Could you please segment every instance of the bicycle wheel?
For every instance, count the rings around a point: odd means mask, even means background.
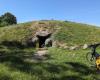
[[[91,52],[89,52],[86,54],[86,58],[89,64],[94,65],[95,65],[95,57],[92,58]]]

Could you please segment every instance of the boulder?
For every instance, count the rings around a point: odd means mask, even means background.
[[[67,46],[62,47],[65,49],[69,49],[69,47]]]
[[[54,41],[53,40],[52,47],[57,47],[57,43],[58,42]]]
[[[31,41],[34,43],[35,43],[39,40],[38,39],[37,37],[33,37]]]
[[[83,47],[83,49],[87,49],[88,48],[88,44],[84,44]]]
[[[50,47],[52,46],[52,38],[48,38],[47,40],[46,38],[45,45],[45,46]]]
[[[43,37],[47,36],[51,35],[49,34],[52,34],[47,31],[38,31],[40,32],[36,32],[36,36],[43,36],[41,37],[45,36]]]
[[[36,37],[34,37],[27,40],[27,45],[31,47],[36,47],[36,42],[37,44],[38,38]]]

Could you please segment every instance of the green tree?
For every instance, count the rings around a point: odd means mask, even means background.
[[[1,16],[0,18],[0,27],[1,25]]]
[[[15,16],[12,14],[8,12],[6,13],[5,14],[1,16],[0,20],[1,26],[6,26],[14,24],[17,24],[17,20]]]

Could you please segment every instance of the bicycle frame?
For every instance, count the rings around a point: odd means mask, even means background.
[[[91,56],[91,60],[95,58],[95,61],[96,67],[99,71],[100,69],[100,56],[96,51],[96,49],[100,44],[96,44],[88,46],[90,47],[92,52],[91,51],[92,58]]]

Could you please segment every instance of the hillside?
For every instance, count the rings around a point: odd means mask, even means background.
[[[55,41],[66,44],[67,45],[82,45],[86,43],[88,44],[96,42],[100,42],[100,38],[99,33],[100,35],[100,29],[99,27],[83,24],[71,22],[57,21],[33,21],[35,22],[30,22],[14,25],[0,28],[0,80],[100,80],[100,72],[94,67],[90,67],[92,66],[96,66],[91,62],[88,61],[86,57],[87,53],[91,50],[87,49],[83,50],[84,49],[73,50],[69,50],[61,48],[55,47],[51,47],[47,49],[47,55],[43,56],[42,57],[41,59],[35,56],[33,56],[37,54],[36,52],[40,50],[36,48],[36,49],[27,45],[27,40],[35,36],[36,32],[37,32],[40,30],[48,30],[48,31],[53,34],[51,36],[54,40]],[[98,51],[100,52],[99,48]]]
[[[23,44],[26,44],[26,40],[29,38],[34,36],[35,32],[40,30],[42,27],[42,30],[45,29],[43,30],[47,29],[52,32],[52,36],[54,40],[62,43],[66,43],[68,45],[77,45],[90,44],[96,42],[100,42],[100,28],[98,27],[85,24],[78,23],[66,21],[47,21],[43,20],[45,21],[36,21],[24,23],[19,24],[5,27],[1,27],[0,30],[0,41],[1,43],[7,41],[17,41]]]

